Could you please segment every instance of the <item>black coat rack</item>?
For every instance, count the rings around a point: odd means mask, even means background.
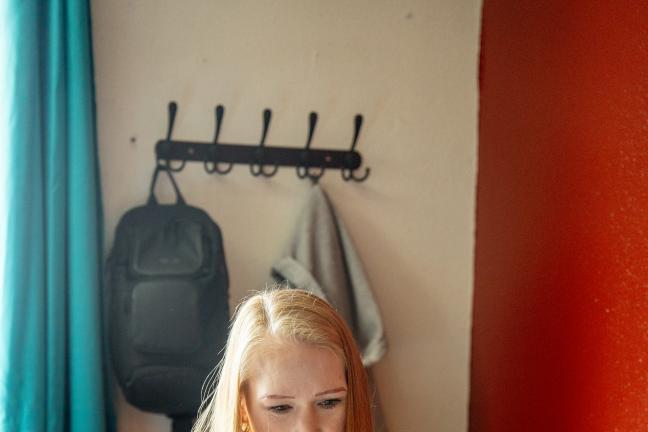
[[[311,149],[311,143],[318,117],[316,112],[310,112],[308,138],[304,148],[266,146],[265,142],[271,119],[272,112],[269,108],[263,111],[263,129],[260,143],[256,145],[234,144],[219,143],[218,139],[224,114],[224,108],[221,104],[215,108],[216,126],[214,138],[211,143],[171,140],[177,109],[175,101],[168,104],[168,126],[167,137],[157,142],[155,150],[158,165],[171,171],[178,172],[184,168],[187,162],[203,162],[206,173],[224,175],[231,171],[234,164],[248,164],[252,176],[273,177],[281,166],[295,166],[297,176],[301,179],[309,179],[316,182],[329,169],[340,169],[343,180],[359,182],[366,181],[371,169],[366,167],[363,174],[356,174],[362,163],[361,154],[355,150],[363,120],[361,114],[355,115],[355,128],[352,144],[349,150]],[[173,161],[180,161],[174,167]]]

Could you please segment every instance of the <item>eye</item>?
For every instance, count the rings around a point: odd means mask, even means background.
[[[320,402],[318,404],[321,408],[328,409],[332,409],[339,405],[342,401],[342,400],[338,398],[339,399],[327,399]]]
[[[282,414],[286,413],[292,409],[293,408],[289,405],[277,405],[273,406],[267,407],[267,410],[276,414]]]

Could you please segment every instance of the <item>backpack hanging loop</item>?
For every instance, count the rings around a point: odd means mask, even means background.
[[[168,167],[158,165],[155,169],[152,178],[149,191],[149,196],[147,202],[148,205],[157,205],[158,203],[157,199],[155,195],[155,188],[157,181],[159,173],[163,171],[167,174],[173,187],[174,191],[176,195],[176,205],[182,205],[186,204],[183,196],[179,189],[172,172]]]

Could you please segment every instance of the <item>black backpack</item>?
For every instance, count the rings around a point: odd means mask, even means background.
[[[116,229],[114,244],[107,263],[108,324],[113,366],[117,381],[129,403],[143,410],[178,417],[195,415],[201,402],[201,388],[210,371],[218,364],[227,337],[229,318],[228,293],[228,278],[220,228],[203,210],[186,204],[170,171],[158,166],[153,175],[147,204],[130,210],[123,215]],[[159,172],[167,172],[177,196],[176,205],[159,205],[153,193]]]

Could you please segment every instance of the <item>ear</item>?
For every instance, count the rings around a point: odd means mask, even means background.
[[[246,393],[242,392],[239,401],[240,422],[241,432],[251,432],[251,425],[245,394]]]
[[[245,392],[241,392],[240,395],[239,404],[239,408],[241,417],[241,421],[248,422],[249,418],[249,414],[248,412],[246,399]]]

